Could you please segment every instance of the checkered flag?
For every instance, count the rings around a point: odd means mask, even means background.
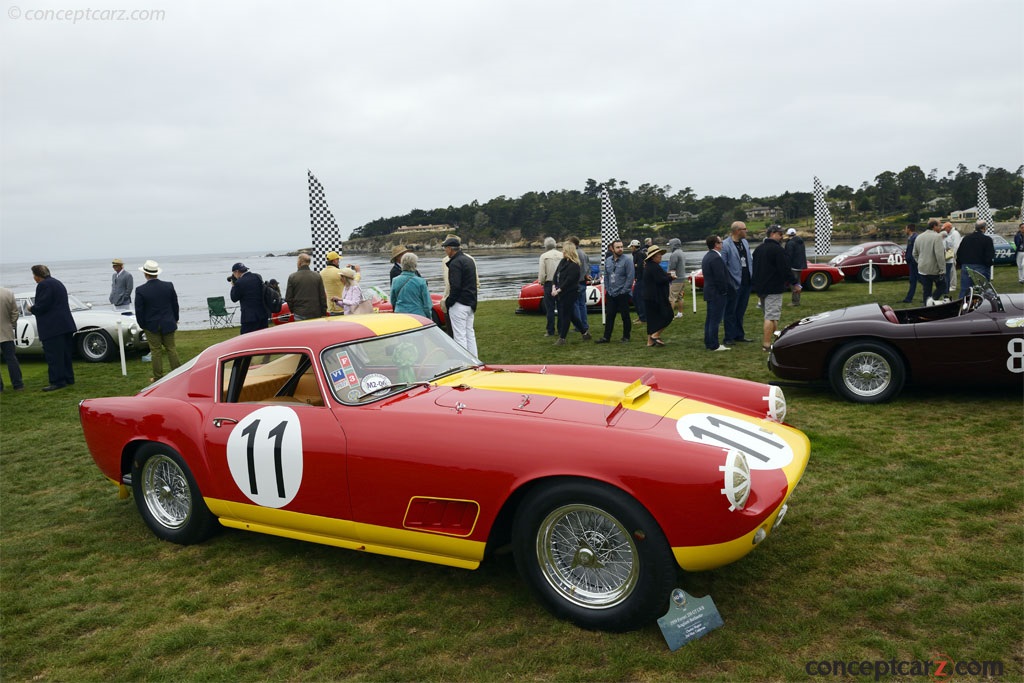
[[[322,185],[319,180],[307,169],[308,177],[310,216],[310,224],[313,250],[311,267],[315,271],[322,270],[326,265],[325,255],[329,251],[341,251],[341,241],[340,232],[332,213],[327,203]]]
[[[986,233],[990,235],[994,234],[994,224],[991,211],[988,200],[986,187],[982,178],[979,178],[978,185],[978,193],[977,214],[979,220],[984,220],[987,226]]]
[[[814,251],[816,255],[823,256],[829,254],[833,227],[832,220],[826,200],[823,186],[818,178],[814,176],[814,196],[815,230]]]
[[[611,204],[610,197],[606,189],[603,186],[600,192],[601,204],[601,226],[602,248],[602,263],[605,254],[613,242],[619,239],[616,218]]]

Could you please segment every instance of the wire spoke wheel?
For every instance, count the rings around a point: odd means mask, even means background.
[[[608,513],[593,506],[577,504],[556,508],[542,521],[537,536],[537,559],[544,577],[552,587],[572,603],[585,607],[598,608],[614,606],[629,596],[639,580],[639,567],[636,545],[626,529]]]
[[[157,455],[148,459],[142,469],[142,488],[144,501],[149,511],[160,524],[169,529],[179,529],[187,523],[192,511],[192,498],[188,483],[183,471],[175,462],[165,455]]]

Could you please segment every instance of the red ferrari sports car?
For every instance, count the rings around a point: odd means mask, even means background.
[[[804,289],[815,291],[825,291],[834,283],[844,280],[844,271],[831,265],[811,263],[807,268],[801,271],[801,283]],[[689,275],[696,281],[696,288],[703,289],[703,277],[702,270],[698,269]]]
[[[213,346],[135,396],[88,399],[80,403],[80,418],[88,448],[102,473],[126,495],[130,489],[142,519],[158,538],[181,544],[201,542],[222,526],[470,569],[478,567],[489,550],[510,545],[525,581],[549,610],[584,627],[617,631],[641,627],[664,613],[679,570],[708,570],[741,559],[778,527],[809,458],[807,436],[784,423],[786,404],[781,389],[748,381],[675,370],[593,366],[494,366],[483,364],[423,317],[394,314],[351,316],[299,322],[242,335]]]
[[[531,283],[523,286],[520,291],[516,313],[545,313],[545,307],[543,299],[543,286],[537,279]],[[602,299],[604,295],[603,284],[598,283],[586,286],[586,299],[588,310],[592,311],[600,309]]]
[[[830,259],[829,265],[842,269],[847,278],[857,280],[865,283],[873,279],[909,277],[909,269],[904,248],[892,242],[874,241],[857,245]]]

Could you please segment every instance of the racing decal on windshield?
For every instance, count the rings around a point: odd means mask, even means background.
[[[371,373],[363,378],[360,384],[363,394],[383,389],[391,385],[391,380],[385,375],[377,373]]]
[[[782,437],[755,424],[736,418],[718,414],[698,413],[684,416],[678,420],[676,425],[678,433],[684,440],[709,445],[715,445],[727,449],[734,448],[741,451],[746,455],[750,470],[767,470],[780,469],[790,464],[794,455],[792,448]]]
[[[300,487],[303,473],[303,452],[300,420],[294,410],[285,406],[267,406],[252,412],[236,424],[227,440],[227,458],[229,469],[236,484],[246,497],[258,505],[273,508],[282,508],[294,499]]]
[[[330,378],[336,389],[340,390],[348,386],[355,386],[359,384],[359,380],[347,351],[342,350],[336,354],[336,360],[339,368],[330,372]]]

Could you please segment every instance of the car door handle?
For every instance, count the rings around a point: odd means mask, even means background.
[[[219,417],[213,419],[212,423],[215,428],[220,428],[224,422],[229,422],[234,424],[238,424],[238,420],[233,418],[225,417]]]

